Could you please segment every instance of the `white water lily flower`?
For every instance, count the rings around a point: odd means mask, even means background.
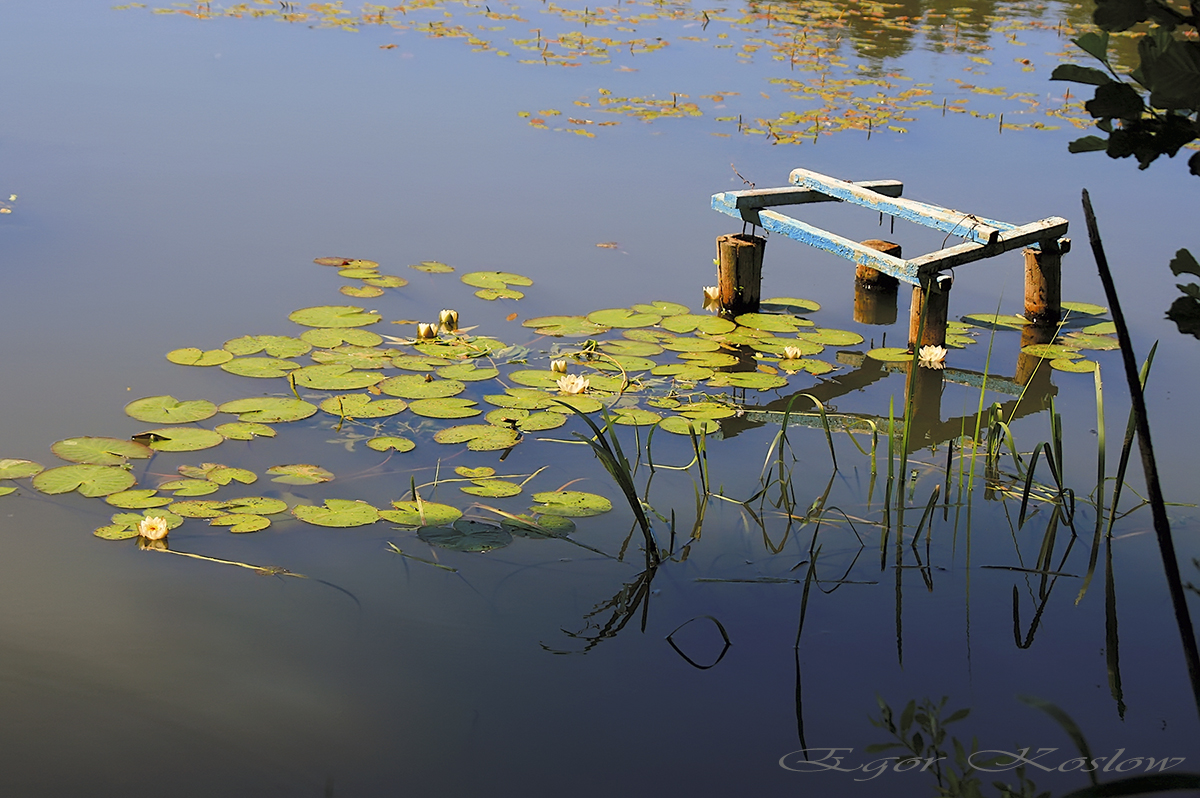
[[[441,328],[448,332],[455,332],[458,328],[458,312],[450,309],[443,309],[439,315],[439,319]]]
[[[579,375],[567,375],[557,379],[557,385],[562,393],[571,395],[583,393],[589,388],[589,380]]]
[[[564,359],[551,360],[551,371],[557,373],[566,374],[567,368],[567,361]]]
[[[935,369],[942,369],[946,366],[944,362],[948,351],[944,347],[938,346],[922,346],[919,351],[919,364],[924,367]]]
[[[166,519],[161,517],[153,516],[144,518],[140,522],[138,528],[139,535],[150,540],[159,540],[166,537],[168,533],[168,528]]]
[[[800,359],[803,353],[800,348],[793,346],[785,346],[784,351],[784,355],[785,359],[794,360]]]
[[[417,339],[435,339],[437,336],[437,325],[424,323],[418,323],[417,328]]]
[[[720,309],[720,294],[718,286],[707,286],[703,288],[704,297],[703,310]]]

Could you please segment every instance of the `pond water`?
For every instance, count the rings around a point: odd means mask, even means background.
[[[209,497],[266,496],[300,506],[422,498],[499,520],[474,506],[454,468],[494,468],[499,476],[536,474],[519,497],[477,500],[516,515],[559,488],[604,495],[614,509],[576,521],[569,540],[519,536],[486,554],[429,545],[412,528],[383,520],[350,529],[308,524],[282,513],[253,535],[190,519],[169,535],[170,549],[307,577],[139,550],[92,534],[120,509],[77,493],[41,494],[24,478],[0,499],[0,784],[5,795],[936,795],[932,773],[799,766],[798,749],[843,749],[843,768],[903,752],[866,750],[889,741],[877,699],[895,708],[949,696],[943,715],[972,712],[948,728],[968,749],[1056,748],[1041,760],[1051,769],[1079,756],[1062,727],[1017,697],[1032,696],[1063,708],[1086,735],[1094,756],[1182,758],[1195,769],[1199,728],[1147,507],[1120,517],[1080,600],[1092,550],[1097,450],[1095,378],[1042,368],[1017,405],[1017,396],[964,384],[982,372],[1010,380],[1018,370],[1019,332],[974,328],[975,343],[951,352],[941,401],[923,400],[901,526],[882,433],[872,481],[869,434],[832,433],[836,470],[820,422],[788,428],[791,519],[762,490],[779,416],[793,393],[814,392],[833,412],[881,418],[903,414],[905,369],[862,357],[873,346],[904,346],[901,324],[868,327],[853,320],[853,284],[847,264],[774,235],[767,244],[763,295],[812,299],[817,328],[847,330],[866,339],[817,356],[837,369],[822,376],[790,374],[787,387],[740,391],[703,384],[679,392],[739,404],[704,443],[711,490],[697,524],[699,469],[690,437],[647,427],[617,427],[667,557],[646,571],[645,544],[624,494],[576,434],[590,434],[582,419],[528,434],[504,456],[433,441],[455,423],[404,412],[374,424],[326,414],[274,425],[277,436],[130,462],[141,489],[178,477],[177,468],[211,461],[254,471],[255,485],[232,484]],[[1176,333],[1162,313],[1175,297],[1167,261],[1194,240],[1195,180],[1175,161],[1141,171],[1100,155],[1067,155],[1066,142],[1080,135],[1051,71],[1091,9],[1058,4],[417,4],[349,10],[356,24],[335,25],[334,6],[249,4],[240,18],[212,5],[153,8],[0,0],[0,52],[5,53],[0,194],[0,456],[62,466],[50,445],[77,436],[129,437],[154,427],[122,409],[143,396],[217,403],[292,392],[287,379],[257,379],[165,360],[176,349],[216,350],[241,335],[298,336],[308,328],[289,321],[292,311],[328,305],[360,305],[382,320],[364,329],[407,339],[445,307],[471,335],[495,337],[505,382],[516,371],[549,369],[550,353],[578,351],[586,338],[543,336],[521,322],[657,301],[699,307],[713,278],[714,237],[741,227],[709,208],[711,194],[785,184],[795,166],[853,180],[904,181],[905,195],[1017,224],[1058,214],[1069,220],[1076,248],[1064,258],[1064,299],[1106,303],[1089,254],[1078,195],[1090,189],[1140,360],[1159,341],[1147,399],[1185,580],[1197,582],[1194,340]],[[1064,482],[1076,492],[1078,539],[1043,498],[1020,525],[1021,483],[1006,452],[1002,491],[947,438],[973,434],[978,408],[1006,402],[1026,465],[1035,446],[1051,439],[1050,395],[1062,419]],[[1022,311],[1021,254],[957,269],[952,315]],[[796,210],[800,218],[854,239],[889,237],[911,253],[942,247],[942,235],[831,204]],[[1129,407],[1116,351],[1087,351],[1101,366],[1110,478]],[[409,284],[363,299],[339,293],[360,282],[313,258],[366,258]],[[460,276],[495,270],[532,280],[523,298],[483,301]],[[273,465],[317,464],[336,476],[323,484],[282,484],[265,472]],[[1027,776],[1056,794],[1087,785],[1087,776],[1030,767]],[[668,415],[669,379],[646,377],[637,406]],[[376,453],[364,441],[381,433],[410,438],[412,452]],[[1134,462],[1121,509],[1137,506],[1141,468]],[[463,397],[503,393],[494,381],[467,383]],[[314,403],[340,392],[296,387]],[[950,485],[918,528],[935,486]],[[436,260],[454,274],[409,269]]]

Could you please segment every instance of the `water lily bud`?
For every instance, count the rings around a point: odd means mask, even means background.
[[[437,325],[424,323],[418,323],[417,338],[425,340],[437,338]]]
[[[161,517],[146,517],[141,520],[138,527],[139,536],[152,540],[159,540],[166,537],[168,533],[168,528],[166,519]]]
[[[442,329],[448,332],[455,332],[458,328],[458,312],[450,309],[444,309],[440,312],[439,319]]]
[[[551,371],[557,373],[566,374],[567,368],[567,361],[564,359],[551,360]]]
[[[793,346],[785,346],[784,351],[784,355],[785,359],[794,360],[802,358],[802,351],[800,348]]]
[[[558,379],[557,382],[560,392],[571,395],[583,393],[589,388],[589,380],[579,375],[568,375]]]

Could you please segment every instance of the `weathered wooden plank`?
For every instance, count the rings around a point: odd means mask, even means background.
[[[1050,217],[1000,233],[992,245],[968,242],[911,259],[907,264],[919,273],[932,274],[956,266],[987,258],[1040,241],[1060,238],[1067,231],[1068,221],[1060,217]]]
[[[939,230],[978,243],[992,243],[999,237],[1002,229],[987,223],[991,221],[955,210],[902,198],[885,198],[874,192],[867,191],[853,184],[800,168],[791,171],[790,180],[794,185],[819,192],[909,221]]]
[[[790,186],[719,193],[712,196],[712,208],[756,225],[759,223],[757,211],[763,208],[824,202],[837,202],[842,201],[819,191],[800,189]],[[903,190],[903,183],[895,180],[858,181],[853,185],[890,197],[899,197]]]
[[[771,210],[763,210],[759,212],[759,225],[765,229],[832,253],[858,264],[865,265],[913,285],[919,285],[918,271],[909,261],[891,256],[856,242],[812,226]]]

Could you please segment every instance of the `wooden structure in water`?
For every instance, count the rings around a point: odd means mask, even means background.
[[[900,282],[913,285],[909,346],[944,345],[951,277],[943,271],[1025,247],[1025,316],[1037,326],[1057,325],[1061,317],[1061,256],[1070,250],[1066,219],[1053,217],[1018,225],[902,198],[903,183],[891,179],[852,183],[797,167],[790,173],[790,186],[713,194],[711,207],[750,224],[840,256],[856,265],[856,320],[872,323],[890,323],[895,320],[894,302],[889,320],[885,302],[881,318],[874,310],[873,294],[894,292]],[[883,241],[855,242],[783,214],[775,208],[831,201],[846,202],[929,227],[962,239],[962,243],[910,258],[901,257],[899,246]],[[718,279],[722,309],[734,314],[757,310],[765,239],[745,233],[718,237]]]

